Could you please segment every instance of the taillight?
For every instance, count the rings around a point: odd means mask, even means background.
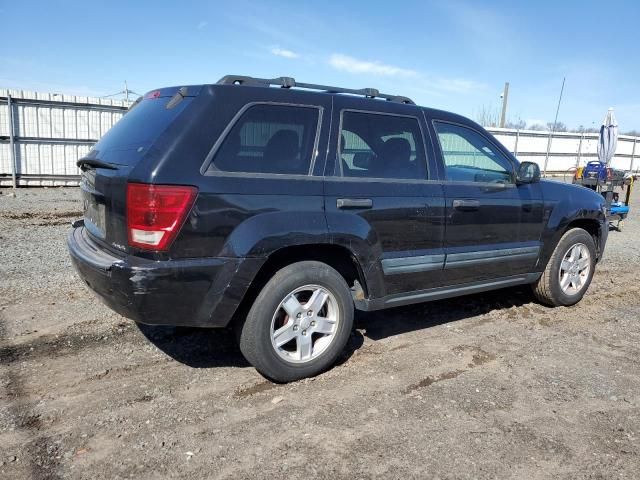
[[[192,206],[198,191],[196,187],[189,186],[157,185],[134,183],[129,183],[127,187],[127,224],[129,245],[147,250],[160,251],[167,250],[175,238]]]

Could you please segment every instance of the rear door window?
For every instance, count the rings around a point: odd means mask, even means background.
[[[342,175],[346,177],[360,177],[423,180],[427,178],[426,159],[421,130],[417,119],[413,117],[376,113],[348,111],[342,112],[342,125],[340,135],[340,149],[339,153]]]
[[[318,128],[320,109],[315,107],[295,106],[271,104],[257,104],[248,108],[233,125],[216,152],[208,171],[217,171],[274,174],[309,175]]]

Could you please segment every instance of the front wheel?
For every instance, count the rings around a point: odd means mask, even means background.
[[[586,231],[580,228],[575,228],[566,232],[560,240],[553,253],[541,277],[533,286],[534,293],[540,301],[552,306],[570,306],[579,302],[586,292],[594,275],[597,251],[595,243],[591,235]]]
[[[266,284],[256,299],[240,331],[240,349],[247,360],[265,377],[278,382],[288,382],[315,375],[332,366],[347,343],[353,324],[353,302],[348,285],[336,270],[325,264],[313,261],[306,261],[292,264],[278,271]]]

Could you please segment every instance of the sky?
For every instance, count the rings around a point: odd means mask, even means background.
[[[507,120],[543,124],[554,119],[563,76],[567,80],[558,119],[571,127],[599,127],[608,108],[614,107],[621,131],[640,130],[640,63],[637,58],[640,26],[640,1],[495,1],[449,0],[343,1],[327,0],[313,2],[264,0],[204,1],[59,1],[0,0],[0,87],[102,97],[122,90],[126,79],[131,90],[141,93],[163,86],[213,83],[227,73],[262,77],[293,76],[299,81],[355,88],[374,87],[385,93],[409,96],[420,105],[450,110],[476,119],[483,109],[498,115],[504,83],[510,82]]]

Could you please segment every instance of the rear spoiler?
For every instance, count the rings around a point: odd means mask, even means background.
[[[178,93],[179,93],[184,97],[194,97],[198,95],[202,89],[202,85],[193,85],[189,86],[181,86],[169,87],[152,90],[144,94],[142,98],[146,99],[150,98],[151,99],[159,98],[172,97]]]
[[[184,98],[191,97],[196,97],[200,92],[202,88],[201,84],[196,86],[168,87],[150,91],[137,98],[135,102],[129,106],[129,110],[133,109],[136,106],[142,101],[147,99],[151,100],[171,98],[167,104],[167,108],[170,109],[179,104]]]

